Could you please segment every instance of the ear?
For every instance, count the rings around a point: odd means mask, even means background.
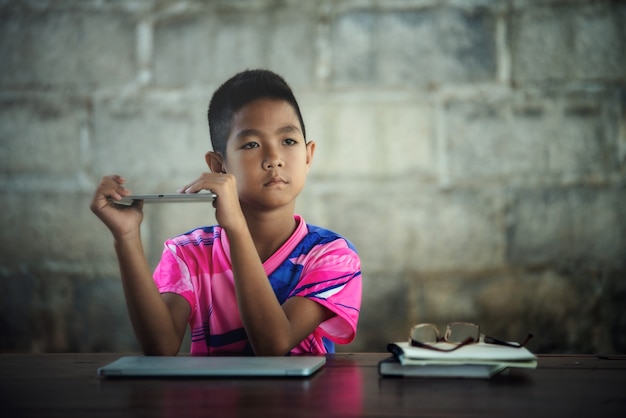
[[[312,163],[316,145],[314,141],[309,141],[306,145],[306,161],[307,169],[309,169]]]
[[[205,159],[208,166],[211,172],[216,173],[226,173],[226,169],[223,156],[219,153],[212,151],[210,151],[205,154]]]

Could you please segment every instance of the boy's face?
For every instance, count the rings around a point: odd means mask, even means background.
[[[306,144],[297,114],[287,101],[273,99],[260,99],[249,103],[235,114],[230,135],[227,142],[226,154],[227,158],[224,162],[224,169],[235,176],[240,200],[242,204],[259,208],[276,208],[294,203],[304,184],[312,159],[314,148],[313,141]]]

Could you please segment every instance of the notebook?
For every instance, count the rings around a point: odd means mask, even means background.
[[[444,378],[466,378],[488,379],[508,368],[508,365],[503,363],[495,364],[466,364],[462,363],[449,365],[447,364],[435,363],[429,364],[427,361],[420,365],[403,365],[396,356],[392,356],[379,362],[379,375],[384,376],[413,377]]]
[[[141,200],[145,203],[157,203],[180,202],[200,202],[213,201],[216,196],[214,193],[206,192],[202,192],[200,193],[191,193],[185,194],[181,193],[165,194],[145,194],[133,195],[124,197],[120,200],[114,201],[114,203],[122,205],[129,206],[136,200]]]
[[[311,376],[325,364],[326,358],[322,356],[251,357],[174,356],[170,357],[148,356],[125,356],[98,369],[98,375],[106,377],[249,377],[278,376],[301,377]]]
[[[470,344],[453,351],[443,352],[412,346],[406,342],[389,343],[387,349],[394,356],[379,362],[379,374],[383,376],[428,377],[473,378],[483,378],[488,379],[508,368],[520,368],[533,369],[537,367],[537,357],[524,347],[515,348],[499,345],[482,343]],[[446,350],[455,346],[444,342],[432,344]]]
[[[480,343],[470,344],[453,351],[448,352],[431,350],[412,346],[407,342],[388,343],[387,350],[396,356],[403,365],[446,364],[496,364],[505,363],[535,366],[538,358],[524,347],[510,347],[494,344]],[[451,344],[442,342],[431,345],[445,349],[449,349],[455,346]]]

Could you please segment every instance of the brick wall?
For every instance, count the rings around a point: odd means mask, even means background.
[[[136,192],[172,191],[205,170],[204,154],[210,147],[205,113],[212,91],[228,77],[244,68],[270,68],[285,76],[301,102],[309,138],[318,142],[314,166],[297,208],[309,222],[331,228],[350,238],[359,250],[363,261],[364,295],[358,338],[343,351],[382,351],[389,340],[405,340],[411,323],[477,320],[489,334],[517,340],[531,330],[536,336],[530,348],[537,352],[626,353],[626,133],[626,4],[619,1],[550,0],[392,0],[298,1],[294,0],[194,1],[7,0],[0,2],[0,314],[1,351],[124,351],[137,349],[127,316],[110,235],[87,208],[100,176],[115,172],[125,175]],[[159,260],[163,239],[197,225],[215,223],[211,209],[199,204],[146,207],[142,234],[151,266]]]

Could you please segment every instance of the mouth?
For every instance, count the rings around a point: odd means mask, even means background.
[[[277,185],[288,184],[288,182],[281,177],[277,176],[275,176],[271,178],[266,182],[265,181],[264,186],[270,186]]]

